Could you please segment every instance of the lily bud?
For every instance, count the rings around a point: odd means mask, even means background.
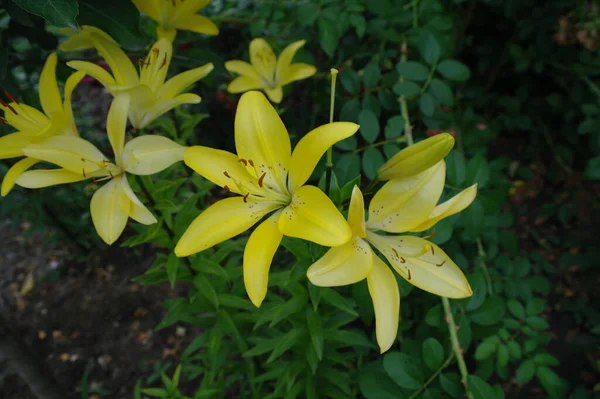
[[[377,178],[382,181],[397,178],[402,178],[415,175],[431,167],[439,162],[450,152],[454,145],[455,141],[454,137],[447,133],[444,133],[431,137],[416,144],[408,147],[398,153],[379,168]]]

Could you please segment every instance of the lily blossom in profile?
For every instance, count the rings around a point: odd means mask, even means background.
[[[240,75],[229,84],[227,90],[231,93],[239,93],[253,90],[262,89],[273,103],[280,103],[283,96],[283,91],[282,87],[294,81],[305,79],[310,77],[316,73],[316,67],[303,63],[291,63],[297,51],[305,44],[305,40],[297,41],[287,46],[277,58],[270,45],[263,38],[258,38],[251,41],[250,46],[250,63],[239,60],[226,61],[225,66],[229,71]]]
[[[410,283],[430,293],[449,298],[464,298],[472,295],[472,290],[462,271],[443,250],[426,239],[412,235],[385,235],[377,232],[394,233],[421,232],[430,228],[442,219],[462,211],[476,198],[477,186],[471,186],[445,202],[436,206],[444,186],[446,169],[444,160],[417,175],[389,181],[375,194],[369,205],[368,220],[365,220],[365,211],[363,195],[358,187],[354,187],[349,208],[348,221],[353,233],[351,240],[346,244],[331,249],[308,269],[307,276],[314,285],[328,287],[348,285],[367,279],[368,287],[373,303],[376,319],[376,334],[381,353],[387,351],[396,340],[400,311],[400,296],[397,283],[392,272],[370,247],[375,248],[383,255],[398,274]]]
[[[15,128],[17,132],[0,137],[0,159],[10,159],[24,156],[22,149],[30,144],[39,142],[54,135],[79,136],[74,120],[71,104],[71,96],[74,89],[84,76],[85,72],[76,72],[67,79],[64,90],[64,101],[61,95],[56,77],[57,57],[56,53],[51,53],[47,59],[40,76],[39,87],[39,93],[42,112],[26,104],[20,102],[5,89],[4,93],[8,101],[0,99],[0,110],[4,112],[4,117],[0,119],[0,123],[9,125]],[[40,161],[27,157],[15,163],[7,172],[2,182],[1,195],[6,196],[13,188],[17,177]]]
[[[109,245],[117,240],[125,228],[128,218],[146,225],[156,223],[156,219],[137,197],[129,185],[126,173],[137,175],[149,175],[162,171],[174,163],[183,160],[184,147],[163,136],[149,135],[137,137],[125,144],[125,134],[130,98],[128,93],[121,93],[113,100],[107,119],[107,130],[109,139],[115,158],[111,161],[91,143],[81,138],[73,136],[54,136],[36,144],[29,145],[22,150],[27,156],[58,165],[62,169],[36,170],[27,171],[15,180],[18,185],[28,188],[38,188],[90,179],[96,182],[108,181],[93,194],[91,201],[91,213],[93,224],[100,237]]]
[[[187,256],[200,252],[231,238],[249,229],[265,216],[271,214],[251,234],[245,248],[243,259],[243,273],[245,286],[250,299],[258,308],[267,294],[268,276],[272,260],[284,235],[308,240],[323,245],[334,247],[345,244],[351,237],[350,227],[330,199],[317,186],[305,185],[322,155],[335,143],[355,134],[359,126],[353,123],[341,122],[330,123],[316,128],[303,137],[292,152],[288,132],[276,111],[262,93],[254,91],[244,94],[240,99],[235,118],[235,143],[237,154],[206,147],[198,146],[187,148],[184,157],[185,164],[208,180],[238,195],[218,201],[202,212],[185,231],[175,248],[175,254],[180,257]]]

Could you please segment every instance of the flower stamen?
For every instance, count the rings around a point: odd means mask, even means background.
[[[15,96],[14,96],[9,92],[5,89],[3,89],[3,91],[7,98],[9,98],[9,99],[17,104],[20,104],[18,100],[17,100]]]

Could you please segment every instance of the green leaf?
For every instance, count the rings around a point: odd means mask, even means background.
[[[333,22],[326,18],[319,18],[319,41],[322,49],[331,57],[333,56],[338,45],[339,39],[339,35],[337,26]]]
[[[447,84],[437,78],[433,78],[430,84],[431,91],[435,96],[442,104],[450,106],[454,105],[454,97],[453,93],[451,89]]]
[[[308,330],[310,335],[311,341],[319,359],[322,360],[323,354],[324,339],[321,319],[318,313],[311,308],[307,308],[306,313],[307,322]]]
[[[343,330],[339,330],[329,330],[325,331],[324,335],[327,341],[332,341],[337,342],[342,344],[346,347],[355,346],[361,346],[371,348],[375,348],[375,346],[367,337],[364,332],[360,331]]]
[[[385,355],[383,359],[384,368],[386,372],[400,387],[408,389],[418,389],[424,384],[424,377],[421,369],[416,360],[407,354],[398,352],[392,352]]]
[[[498,342],[494,340],[486,339],[480,343],[477,347],[475,354],[475,358],[478,360],[485,360],[491,357],[496,351],[498,346]]]
[[[459,375],[454,373],[442,373],[439,377],[439,381],[442,389],[452,397],[455,398],[459,397],[464,391],[463,385],[461,384]]]
[[[560,361],[553,356],[547,353],[538,353],[540,354],[536,354],[533,358],[534,363],[538,366],[558,366]]]
[[[539,367],[536,373],[537,377],[544,388],[551,398],[561,398],[565,396],[568,386],[563,379],[562,379],[553,371],[547,367]]]
[[[429,73],[429,68],[422,64],[418,62],[414,61],[407,61],[396,64],[396,69],[399,74],[403,77],[410,80],[423,81],[427,80]]]
[[[266,362],[267,364],[271,362],[293,347],[300,339],[301,335],[301,331],[295,328],[294,328],[288,332],[280,337],[276,342],[276,344],[272,352]]]
[[[466,171],[466,165],[464,157],[460,151],[455,149],[450,152],[446,158],[447,170],[447,177],[449,184],[458,187],[462,186],[465,179]]]
[[[361,109],[361,105],[359,99],[354,99],[345,102],[340,111],[340,121],[358,122],[358,115]],[[348,81],[347,84],[351,84]],[[344,74],[342,72],[340,75]],[[353,137],[355,136],[350,136]]]
[[[539,314],[543,312],[546,306],[546,300],[545,300],[541,298],[533,298],[527,303],[526,308],[526,313],[531,316],[534,316]]]
[[[544,330],[549,329],[549,324],[546,320],[539,316],[530,316],[526,318],[526,320],[527,325],[528,325],[536,330]]]
[[[505,311],[505,304],[501,297],[494,296],[486,299],[483,305],[471,313],[471,319],[474,323],[482,325],[492,325],[497,323],[501,321],[504,315]]]
[[[509,357],[509,353],[508,348],[506,345],[502,344],[498,346],[497,355],[497,363],[499,367],[505,367],[508,363]]]
[[[467,382],[471,391],[473,395],[474,399],[492,399],[495,395],[492,387],[479,377],[475,375],[468,375]]]
[[[340,82],[344,89],[349,93],[355,95],[359,93],[360,89],[360,80],[356,72],[350,68],[345,68],[339,73]]]
[[[518,342],[514,341],[508,341],[507,346],[508,350],[511,357],[518,360],[522,357],[522,354],[521,347]]]
[[[526,359],[517,369],[515,375],[516,379],[519,384],[525,384],[530,381],[533,377],[535,373],[535,365],[532,359]]]
[[[364,16],[360,14],[351,14],[349,18],[351,25],[355,27],[355,30],[358,37],[361,38],[363,37],[366,31],[367,25],[366,21]]]
[[[388,119],[385,129],[384,135],[387,140],[400,137],[403,132],[404,132],[405,122],[404,118],[400,115],[396,115]]]
[[[584,173],[585,178],[592,180],[599,180],[600,178],[600,156],[597,157],[589,159],[586,167]]]
[[[430,32],[424,32],[420,39],[419,46],[419,50],[421,55],[429,65],[435,65],[438,61],[440,57],[441,53],[441,49],[439,44],[435,36]]]
[[[19,6],[30,13],[41,17],[48,21],[51,24],[58,27],[67,27],[67,26],[75,28],[77,25],[76,19],[79,13],[79,6],[76,0],[12,0]]]
[[[371,362],[366,364],[358,371],[358,382],[361,393],[367,399],[396,399],[404,397],[402,391],[390,378],[385,372],[380,362]],[[346,399],[348,396],[344,396]]]
[[[366,176],[372,181],[377,175],[377,170],[384,164],[385,160],[379,149],[375,148],[369,148],[364,151],[362,161],[363,171]]]
[[[508,300],[507,305],[508,309],[514,317],[521,320],[525,318],[525,310],[522,304],[516,300]]]
[[[371,63],[366,66],[364,70],[363,79],[364,84],[367,89],[372,89],[376,87],[379,82],[381,75],[380,69],[378,65]]]
[[[365,140],[369,143],[375,142],[379,134],[380,130],[379,122],[376,115],[370,110],[362,110],[359,115],[358,120],[359,120],[360,130],[361,134]]]
[[[181,259],[177,257],[174,253],[173,253],[169,255],[169,256],[166,263],[166,269],[168,278],[171,288],[173,288],[176,282],[177,278],[177,272],[178,270],[180,265]]]
[[[435,97],[428,91],[422,94],[419,100],[419,104],[421,111],[424,115],[429,117],[433,116],[437,102]]]
[[[394,93],[400,96],[411,96],[416,95],[420,93],[421,89],[416,83],[412,82],[399,82],[394,85],[393,89]]]
[[[196,289],[198,290],[199,294],[206,298],[213,306],[215,310],[219,310],[219,299],[217,294],[214,288],[207,278],[200,274],[199,274],[194,277],[193,283]]]
[[[131,1],[115,0],[79,0],[80,10],[78,21],[80,25],[90,25],[101,29],[110,35],[118,42],[125,47],[140,47],[146,45],[139,30],[139,25],[140,13]]]
[[[483,155],[479,154],[468,161],[467,168],[466,183],[470,185],[477,183],[479,189],[485,187],[489,179],[490,175],[490,169],[487,160]]]
[[[441,366],[443,361],[444,351],[443,347],[437,339],[431,337],[426,339],[423,343],[422,348],[422,353],[424,361],[431,371],[437,371]]]
[[[469,79],[471,74],[469,68],[465,65],[456,60],[443,60],[437,67],[437,71],[446,78],[457,81],[465,81]]]
[[[155,397],[166,398],[169,394],[165,389],[159,388],[148,388],[140,390],[146,395],[147,395]]]
[[[358,313],[354,310],[355,304],[338,293],[334,290],[330,288],[324,288],[322,295],[322,300],[339,309],[349,314],[354,316],[358,316]]]

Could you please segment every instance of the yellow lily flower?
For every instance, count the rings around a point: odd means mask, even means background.
[[[138,10],[146,15],[158,23],[157,32],[159,38],[165,38],[172,42],[175,38],[178,30],[184,30],[211,35],[217,35],[219,31],[218,27],[208,18],[196,13],[210,3],[210,0],[132,0]]]
[[[100,237],[109,245],[115,242],[124,230],[129,217],[145,225],[156,223],[156,219],[137,197],[129,185],[126,174],[148,175],[160,172],[174,163],[182,160],[185,148],[165,137],[153,135],[148,135],[137,137],[125,144],[125,134],[130,98],[129,93],[121,93],[116,96],[108,113],[107,124],[108,137],[115,156],[115,162],[110,161],[91,143],[81,138],[72,136],[54,136],[36,144],[32,144],[24,148],[23,152],[30,157],[58,165],[62,169],[36,170],[25,172],[15,180],[18,185],[28,188],[37,188],[92,179],[96,181],[110,180],[106,184],[97,190],[92,197],[90,206],[93,224]]]
[[[213,65],[209,64],[178,74],[165,82],[172,55],[172,45],[167,39],[160,39],[154,44],[146,57],[139,61],[140,72],[115,41],[106,34],[99,34],[97,29],[82,29],[81,36],[69,39],[67,48],[73,48],[84,47],[91,43],[97,50],[107,63],[112,71],[112,75],[98,65],[84,61],[71,61],[66,64],[79,71],[83,71],[97,80],[114,96],[122,92],[126,91],[131,93],[131,105],[129,113],[129,118],[134,128],[141,129],[145,127],[154,120],[180,104],[196,104],[201,101],[201,97],[191,93],[182,93],[186,88],[204,77],[213,70]]]
[[[316,73],[316,67],[303,63],[292,64],[292,60],[297,51],[305,44],[305,40],[297,41],[285,47],[278,60],[269,44],[263,38],[258,38],[251,41],[250,46],[250,63],[239,60],[228,61],[224,65],[229,71],[240,75],[229,84],[227,90],[231,93],[239,93],[262,88],[273,103],[280,103],[283,95],[282,87],[294,81],[305,79],[310,77]]]
[[[237,154],[201,146],[191,147],[185,151],[184,160],[187,165],[212,182],[241,196],[220,200],[201,213],[186,230],[175,248],[175,254],[180,257],[192,255],[233,237],[247,230],[268,214],[273,214],[259,225],[250,236],[244,252],[243,263],[244,282],[249,297],[255,306],[259,307],[267,293],[269,267],[283,235],[305,239],[323,245],[334,247],[346,243],[351,237],[351,228],[328,197],[317,187],[305,184],[322,155],[335,143],[353,135],[359,128],[357,124],[345,122],[330,123],[316,128],[303,137],[292,152],[287,130],[276,111],[262,93],[253,91],[245,94],[241,97],[235,117],[235,142]]]
[[[366,278],[376,317],[376,334],[381,353],[387,351],[396,339],[399,319],[400,297],[396,281],[392,273],[382,260],[376,255],[371,246],[375,248],[385,257],[396,272],[410,283],[424,290],[440,296],[452,298],[464,298],[472,295],[471,287],[461,270],[439,247],[425,239],[410,235],[380,235],[378,231],[389,233],[418,232],[428,229],[440,220],[463,210],[475,199],[477,189],[476,185],[469,187],[449,200],[436,206],[444,186],[446,164],[442,161],[417,175],[408,178],[392,180],[384,185],[374,196],[369,207],[369,219],[365,222],[364,199],[359,187],[354,187],[350,203],[348,221],[354,234],[347,244],[330,249],[326,254],[309,267],[307,274],[310,281],[317,286],[340,286],[356,283]]]
[[[22,149],[32,143],[36,143],[54,135],[79,136],[74,120],[71,104],[71,96],[74,89],[84,76],[85,72],[78,72],[73,74],[67,79],[64,90],[64,102],[61,96],[56,77],[57,55],[53,52],[47,59],[42,70],[39,83],[39,92],[43,113],[28,105],[21,103],[9,93],[5,91],[5,95],[10,99],[8,103],[0,99],[0,109],[4,114],[4,118],[0,118],[0,123],[11,125],[17,132],[0,137],[0,159],[8,159],[24,156]],[[14,187],[16,178],[40,161],[30,158],[24,158],[13,165],[8,171],[3,179],[0,194],[5,197]]]

